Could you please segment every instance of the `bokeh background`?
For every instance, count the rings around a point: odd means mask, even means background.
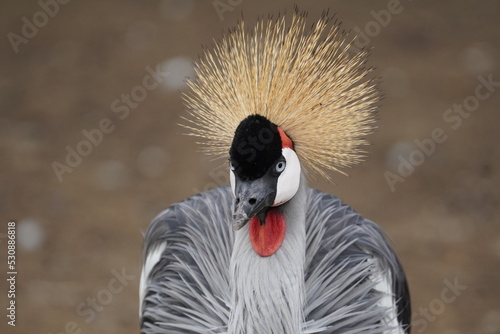
[[[364,163],[348,171],[351,176],[334,175],[335,185],[313,179],[310,185],[338,196],[365,216],[379,223],[389,233],[409,278],[415,319],[420,322],[413,333],[475,334],[500,333],[499,135],[500,79],[500,1],[480,1],[268,1],[232,0],[68,1],[55,6],[55,1],[9,1],[1,1],[0,24],[0,245],[1,333],[134,333],[138,333],[138,289],[141,260],[142,235],[151,219],[163,208],[194,193],[227,182],[226,174],[199,153],[193,139],[184,135],[177,124],[185,113],[181,98],[185,75],[192,75],[192,60],[243,15],[251,24],[258,16],[293,9],[294,3],[307,12],[312,23],[327,7],[343,21],[344,28],[359,32],[374,49],[369,64],[377,67],[375,74],[385,77],[381,88],[385,91],[378,132],[371,137],[370,155]],[[17,223],[17,327],[6,326],[6,224],[13,218]],[[124,110],[123,94],[139,94],[148,68],[161,70],[160,84]],[[67,150],[79,148],[89,153],[58,178],[54,170],[54,161],[66,165]],[[426,142],[439,127],[446,137],[429,156],[418,152],[417,140]],[[386,179],[389,172],[397,174],[402,160],[411,158],[419,164],[390,186]],[[109,119],[108,132],[88,148],[83,131],[98,129],[103,119]],[[489,79],[497,83],[479,90],[483,100],[475,99],[481,78]],[[460,115],[448,110],[465,102],[472,111]],[[39,24],[36,31],[23,28],[27,21]],[[120,282],[114,279],[118,271],[126,275]],[[458,284],[460,289],[450,290],[449,285]],[[38,14],[46,8],[52,15]]]

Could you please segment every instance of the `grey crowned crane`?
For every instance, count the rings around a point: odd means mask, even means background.
[[[287,15],[260,20],[248,31],[243,21],[203,54],[195,65],[196,78],[189,81],[190,93],[184,95],[189,114],[184,125],[192,135],[203,139],[204,149],[213,156],[229,158],[230,185],[197,194],[164,210],[151,223],[145,235],[140,291],[141,333],[215,333],[240,334],[353,333],[410,333],[410,300],[404,272],[380,227],[364,218],[334,196],[306,187],[306,175],[315,174],[330,180],[329,171],[339,171],[361,160],[366,137],[375,127],[375,114],[380,98],[376,79],[368,79],[371,69],[364,66],[369,52],[353,49],[353,41],[326,12],[311,28],[306,28],[306,15],[295,10],[290,20]]]

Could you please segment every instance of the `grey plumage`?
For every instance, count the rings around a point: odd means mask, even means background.
[[[394,327],[394,323],[405,325],[409,323],[410,307],[405,277],[398,260],[384,238],[381,229],[374,223],[365,219],[335,197],[307,187],[305,191],[307,199],[305,211],[306,246],[304,268],[304,297],[302,333],[409,333],[409,329],[402,331]],[[232,299],[230,267],[236,234],[231,227],[233,195],[229,187],[225,186],[196,195],[165,210],[153,220],[146,233],[143,253],[145,265],[141,279],[141,333],[147,334],[158,333],[227,333],[232,307]],[[376,289],[380,274],[389,279],[393,296],[388,296]],[[388,297],[397,301],[397,308],[384,307],[382,301]],[[147,260],[155,251],[159,254],[157,261]],[[397,312],[397,322],[386,321],[390,317],[395,317]],[[291,321],[295,319],[277,319],[282,322]]]

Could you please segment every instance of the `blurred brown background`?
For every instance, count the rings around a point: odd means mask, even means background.
[[[380,114],[379,130],[373,137],[368,160],[349,171],[350,178],[335,174],[335,186],[316,179],[311,185],[336,195],[367,217],[379,223],[390,235],[407,272],[413,300],[416,333],[500,333],[499,135],[500,77],[500,1],[272,1],[227,0],[75,1],[1,1],[0,106],[0,161],[1,323],[2,333],[16,332],[6,324],[6,226],[9,219],[17,220],[17,331],[25,333],[138,333],[138,290],[142,235],[150,220],[163,208],[196,192],[226,182],[226,175],[198,152],[194,140],[184,135],[177,124],[185,113],[181,99],[184,75],[191,75],[191,61],[222,32],[233,26],[242,14],[252,23],[258,16],[292,9],[295,3],[308,12],[311,23],[327,8],[337,13],[345,28],[359,32],[374,49],[370,63],[384,79],[382,86],[386,96]],[[67,165],[68,149],[82,151],[87,155],[70,161],[73,167]],[[404,175],[390,185],[386,175],[398,176],[398,167]],[[153,81],[147,74],[158,67],[162,74]],[[83,131],[94,134],[90,147]],[[438,132],[439,143],[431,142],[433,130]],[[417,143],[425,143],[429,154],[422,152]],[[410,158],[416,166],[403,171]],[[97,131],[104,120],[106,133]]]

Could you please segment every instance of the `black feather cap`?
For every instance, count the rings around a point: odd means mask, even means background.
[[[282,143],[280,135],[278,131],[278,127],[263,116],[259,115],[250,115],[240,123],[236,130],[229,153],[231,165],[233,170],[238,177],[243,180],[254,180],[263,176],[268,170],[282,155]]]

